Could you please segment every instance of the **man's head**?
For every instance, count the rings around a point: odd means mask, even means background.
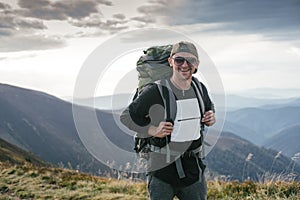
[[[170,57],[171,57],[175,54],[181,52],[185,52],[193,54],[197,59],[199,59],[198,57],[198,53],[196,48],[195,45],[189,42],[185,41],[180,41],[182,42],[179,42],[173,45],[173,47],[171,51]]]
[[[194,44],[185,41],[181,41],[173,45],[170,56],[169,61],[170,66],[179,73],[183,75],[184,76],[188,77],[188,76],[187,72],[196,73],[199,64],[198,53],[196,48]]]

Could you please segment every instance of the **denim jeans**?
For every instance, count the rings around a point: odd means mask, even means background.
[[[151,175],[148,175],[148,189],[150,197],[151,200],[171,200],[176,196],[181,200],[206,200],[207,198],[207,187],[205,178],[204,173],[197,182],[185,187],[175,187]]]

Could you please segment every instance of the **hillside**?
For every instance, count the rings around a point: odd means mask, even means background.
[[[245,130],[251,133],[243,136],[247,139],[257,145],[262,145],[265,141],[273,136],[280,130],[290,126],[295,125],[299,123],[300,115],[300,105],[294,106],[288,104],[284,107],[279,107],[271,108],[273,107],[248,108],[240,109],[236,111],[228,112],[226,115],[226,121],[224,126],[224,130],[229,131],[233,130],[227,127],[228,122],[235,125],[240,127],[244,127],[244,129],[240,129],[236,134],[240,135]]]
[[[51,165],[43,161],[39,158],[33,154],[22,149],[5,141],[0,138],[0,162],[8,162],[12,164],[30,164],[28,163],[38,166],[49,166]]]
[[[102,175],[109,173],[114,177],[118,175],[116,171],[111,169],[97,160],[88,152],[79,136],[73,120],[72,105],[53,96],[44,93],[12,86],[0,84],[0,137],[11,143],[31,152],[47,162],[49,162],[57,166],[66,167],[93,174]],[[247,175],[253,180],[257,180],[257,173],[252,172],[258,169],[259,175],[263,172],[268,172],[272,167],[272,172],[280,173],[290,164],[291,160],[283,157],[282,160],[277,160],[273,164],[273,159],[276,154],[276,151],[271,152],[256,146],[247,141],[233,135],[223,134],[220,140],[208,156],[209,164],[208,168],[212,175],[230,175],[232,179],[243,180]],[[103,111],[99,110],[94,111],[87,107],[77,106],[83,113],[94,112],[100,127],[104,134],[103,136],[97,135],[99,127],[89,126],[91,119],[88,117],[83,117],[79,119],[89,124],[83,127],[83,136],[95,136],[96,139],[88,141],[93,145],[87,147],[93,150],[94,155],[109,159],[117,157],[118,158],[107,163],[110,167],[114,165],[115,169],[121,169],[118,163],[122,158],[126,161],[127,157],[120,153],[116,153],[115,149],[121,152],[133,154],[133,140],[132,136],[122,130],[118,123],[119,116],[117,112],[113,113],[107,110]],[[253,153],[253,166],[249,163],[249,169],[244,170],[245,159],[249,153]],[[298,176],[300,173],[299,166],[295,164],[294,171]],[[129,163],[133,165],[136,163]]]
[[[120,181],[109,178],[102,178],[65,169],[55,168],[38,167],[33,165],[12,165],[0,162],[0,199],[82,199],[103,199],[107,200],[118,199],[126,200],[139,199],[147,199],[147,192],[145,183],[136,183],[129,181]]]
[[[217,143],[211,152],[207,155],[208,170],[212,173],[212,177],[219,176],[227,177],[228,180],[237,180],[242,181],[248,179],[256,181],[260,181],[265,178],[266,174],[271,174],[274,176],[280,176],[289,177],[289,175],[296,173],[295,174],[294,178],[299,181],[300,177],[299,178],[300,171],[300,165],[297,164],[289,159],[289,158],[282,155],[278,157],[278,152],[274,150],[267,149],[259,147],[253,144],[248,141],[228,132],[223,132]],[[294,168],[290,168],[290,164],[294,164]]]
[[[95,172],[100,168],[105,169],[103,165],[92,157],[82,144],[74,124],[72,113],[72,105],[69,103],[50,95],[44,93],[12,86],[0,84],[0,138],[1,138],[25,150],[33,153],[45,161],[55,165],[76,167],[83,171],[91,172]]]
[[[242,96],[234,95],[227,95],[226,98],[226,109],[230,111],[236,110],[244,108],[248,108],[253,107],[251,108],[262,107],[279,107],[288,105],[292,105],[298,103],[299,103],[299,99],[295,98],[288,98],[284,99],[274,98],[256,98],[250,97],[252,98]]]
[[[300,153],[300,147],[299,143],[300,139],[300,124],[292,126],[291,126],[279,131],[276,135],[267,140],[264,144],[265,147],[273,149],[278,151],[282,151],[282,153],[290,157],[292,157]],[[300,156],[298,156],[298,161],[300,161]]]

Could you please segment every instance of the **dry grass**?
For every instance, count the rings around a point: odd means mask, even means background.
[[[89,199],[103,199],[107,200],[120,199],[125,200],[148,199],[146,183],[142,182],[135,182],[128,180],[118,180],[110,178],[103,178],[65,169],[40,167],[35,166],[28,164],[23,165],[23,166],[0,162],[0,199],[6,200],[27,199]],[[228,182],[215,180],[216,181],[208,181],[208,199],[224,199],[228,200],[241,199],[256,200],[260,199],[281,200],[281,199],[296,200],[300,199],[300,182],[286,182],[282,181],[259,183],[248,181],[241,183],[233,181]]]
[[[42,168],[29,165],[20,166],[16,165],[12,165],[5,163],[0,163],[0,199],[123,199],[147,199],[147,192],[145,183],[137,183],[127,180],[118,181],[114,179],[97,177],[86,174],[79,173],[70,170],[53,168]]]

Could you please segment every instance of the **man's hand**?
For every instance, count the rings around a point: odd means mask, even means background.
[[[148,134],[152,136],[162,138],[167,136],[170,135],[173,130],[173,124],[170,122],[160,122],[159,126],[158,127],[152,126],[150,126],[148,130]]]
[[[207,126],[212,126],[216,121],[215,117],[215,113],[211,110],[206,112],[205,113],[203,119],[202,117],[202,122]]]

